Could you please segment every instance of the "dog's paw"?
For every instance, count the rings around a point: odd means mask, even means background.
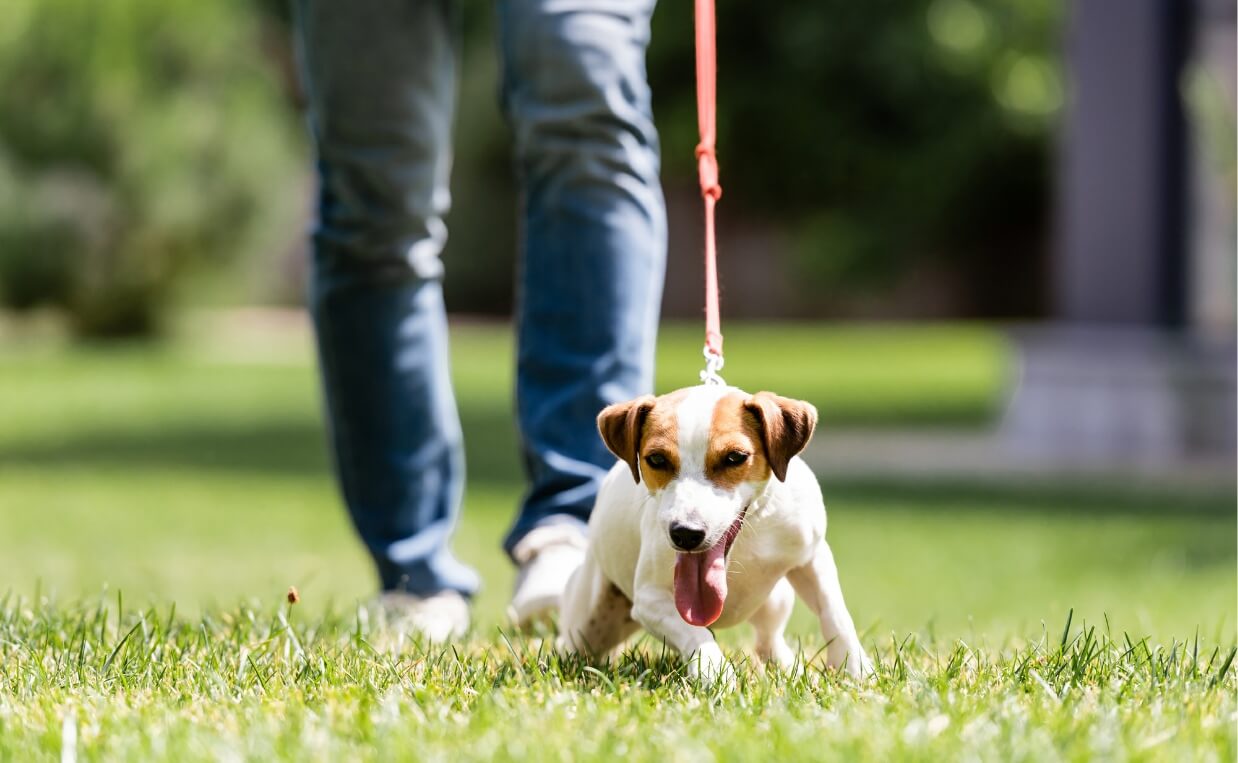
[[[835,643],[830,645],[827,657],[827,665],[840,673],[844,673],[853,679],[870,678],[875,675],[874,665],[863,648],[857,640],[850,643]]]
[[[866,679],[875,678],[876,672],[874,664],[870,659],[865,652],[861,651],[860,655],[859,668],[860,676]]]
[[[768,644],[758,644],[756,650],[757,656],[765,666],[772,666],[787,674],[794,674],[802,664],[796,654],[784,640],[780,639],[775,642]]]
[[[713,686],[718,686],[729,689],[734,688],[736,681],[735,669],[725,657],[716,643],[711,642],[704,645],[688,658],[687,669],[688,677],[694,681]]]
[[[874,665],[863,648],[857,645],[848,655],[845,667],[847,673],[854,679],[870,679],[874,678],[876,673]]]

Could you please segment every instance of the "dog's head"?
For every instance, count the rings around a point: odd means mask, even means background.
[[[813,405],[764,392],[751,395],[730,387],[696,386],[658,397],[646,396],[607,407],[598,417],[599,430],[608,448],[629,466],[634,479],[645,484],[656,504],[658,523],[665,539],[677,552],[675,579],[677,607],[685,620],[695,625],[708,625],[720,616],[725,595],[725,558],[742,526],[749,505],[761,493],[769,479],[785,480],[790,462],[808,444],[818,417]]]

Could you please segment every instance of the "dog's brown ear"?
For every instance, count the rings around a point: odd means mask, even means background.
[[[815,407],[806,402],[782,397],[769,392],[762,391],[750,397],[745,403],[745,408],[753,414],[758,422],[767,459],[774,474],[779,481],[785,481],[789,462],[806,447],[814,431],[818,416]]]
[[[599,415],[597,421],[599,431],[603,440],[608,448],[614,455],[628,464],[637,484],[641,481],[639,465],[639,447],[644,422],[650,410],[654,407],[656,400],[653,395],[645,395],[634,400],[607,406]]]

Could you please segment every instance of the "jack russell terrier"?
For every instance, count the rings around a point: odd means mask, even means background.
[[[833,556],[825,540],[826,514],[817,478],[798,456],[811,438],[818,416],[813,405],[763,392],[751,395],[729,386],[688,387],[659,397],[647,396],[605,408],[598,417],[599,431],[608,448],[620,459],[604,479],[589,524],[589,541],[584,560],[569,581],[561,603],[559,646],[565,651],[601,655],[612,652],[641,626],[687,658],[689,675],[704,680],[733,680],[733,673],[709,629],[749,622],[755,627],[757,657],[790,669],[797,659],[783,637],[797,592],[818,618],[827,646],[827,664],[857,677],[872,670],[845,605]]]

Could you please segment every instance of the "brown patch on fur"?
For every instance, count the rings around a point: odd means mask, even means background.
[[[614,455],[627,463],[636,482],[640,482],[643,477],[650,491],[655,492],[673,480],[679,470],[677,406],[689,389],[681,389],[656,398],[651,395],[646,395],[631,401],[610,405],[598,415],[598,428],[604,442]],[[659,453],[667,459],[667,467],[660,469],[651,468],[645,460],[653,453]]]
[[[745,482],[762,482],[769,478],[771,471],[763,446],[761,424],[754,414],[745,407],[749,397],[738,392],[724,397],[717,402],[712,413],[708,446],[705,463],[708,480],[724,490],[732,490]],[[747,454],[748,458],[742,464],[734,465],[726,463],[727,456],[736,451]]]
[[[610,405],[601,411],[597,419],[598,430],[605,444],[614,455],[627,463],[636,482],[640,482],[639,453],[641,435],[647,415],[655,407],[656,399],[651,395],[645,395],[634,400]]]
[[[811,438],[817,422],[817,411],[812,405],[806,402],[778,396],[769,392],[762,391],[755,394],[744,403],[744,408],[753,414],[759,426],[760,437],[770,468],[779,481],[785,481],[789,461],[804,449]]]
[[[650,492],[657,492],[671,482],[678,474],[680,466],[680,457],[678,447],[678,427],[677,408],[689,390],[681,389],[657,398],[655,405],[646,418],[640,444],[640,469]],[[655,452],[667,458],[667,464],[664,468],[656,469],[650,466],[646,459]]]
[[[631,601],[615,584],[609,583],[598,597],[588,620],[578,634],[578,638],[585,646],[587,651],[595,655],[605,655],[619,646],[638,629],[638,625],[631,617]]]

